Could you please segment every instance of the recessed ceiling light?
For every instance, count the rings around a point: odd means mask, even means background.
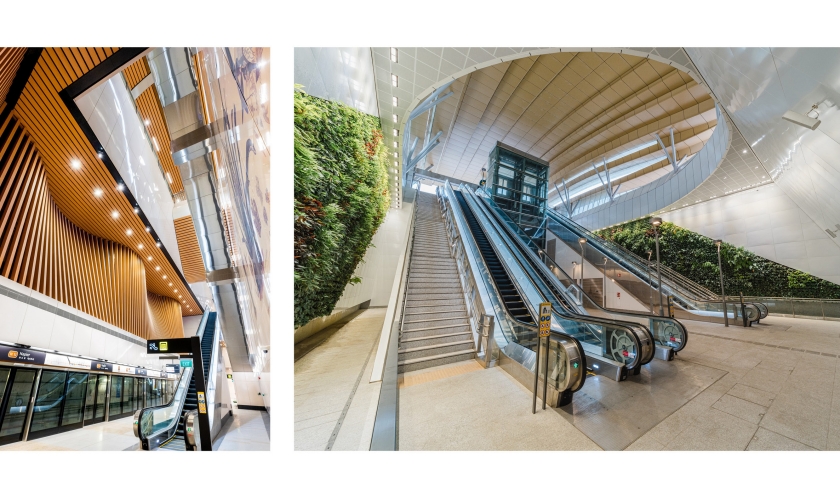
[[[124,185],[121,183],[116,186],[117,190],[121,192],[124,190]]]
[[[70,163],[72,168],[75,169],[80,169],[81,167],[81,163],[79,160],[75,159],[72,159]]]
[[[161,247],[161,243],[160,242],[156,242],[156,246],[159,247]]]
[[[117,219],[119,216],[120,215],[118,211],[114,210],[111,214],[112,218]]]
[[[155,269],[155,270],[159,271],[160,270],[160,266],[156,266]]]
[[[147,255],[147,260],[151,261],[153,259],[151,255],[149,255],[148,257]]]
[[[394,107],[397,107],[398,105],[398,97],[392,97],[392,103]]]
[[[127,229],[125,233],[126,233],[127,236],[131,236],[133,234],[133,230],[130,228],[128,229]]]
[[[168,277],[165,275],[163,275],[162,278],[165,279]]]
[[[398,49],[392,47],[390,50],[390,58],[391,62],[397,63],[398,61]]]
[[[151,228],[148,226],[146,226],[145,229],[148,232],[150,232]]]
[[[100,197],[104,194],[103,193],[102,189],[99,188],[95,188],[93,192],[93,195],[96,197]]]
[[[394,87],[398,87],[398,76],[394,74],[391,74],[391,78],[392,86]]]
[[[133,210],[135,214],[139,214],[139,209],[138,207],[134,207]]]
[[[172,285],[171,281],[168,285],[168,286],[172,286]]]
[[[141,250],[144,248],[143,244],[138,244],[138,249],[142,249]]]
[[[395,129],[393,131],[393,136],[396,137],[397,137],[399,132],[397,131],[399,130]]]
[[[747,153],[747,149],[745,149],[741,152],[745,154]]]
[[[104,157],[104,156],[103,152],[98,152],[97,155],[100,159]]]
[[[144,121],[144,125],[147,126],[151,125],[150,124],[150,120],[149,119],[145,119]]]

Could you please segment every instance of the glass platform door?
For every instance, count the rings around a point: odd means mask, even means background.
[[[84,424],[87,425],[105,421],[105,406],[108,388],[108,375],[102,374],[93,374],[89,376],[85,407]]]
[[[3,384],[4,390],[0,404],[0,445],[16,442],[22,440],[30,400],[33,395],[37,374],[37,370],[22,368],[0,368],[0,380]]]

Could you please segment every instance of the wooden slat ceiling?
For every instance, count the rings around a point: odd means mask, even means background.
[[[0,102],[5,102],[9,89],[19,68],[27,49],[24,47],[0,47]]]
[[[162,297],[152,293],[148,293],[147,298],[150,326],[150,339],[171,338],[177,338],[184,337],[183,323],[179,303],[172,299],[166,297]]]
[[[573,182],[579,182],[595,174],[591,167],[592,162],[651,140],[653,133],[658,133],[670,151],[669,127],[674,127],[678,158],[700,151],[717,122],[712,98],[690,76],[668,65],[653,60],[624,54],[588,52],[562,52],[520,59],[488,67],[456,80],[450,88],[456,94],[438,106],[434,129],[445,130],[442,144],[427,157],[426,164],[434,164],[434,172],[476,183],[480,178],[480,169],[486,165],[489,153],[498,141],[550,162],[550,180],[555,181],[583,172]],[[660,145],[654,145],[610,163],[609,167],[652,159],[660,155]],[[622,179],[627,181],[663,167],[669,163],[664,159]],[[413,136],[425,136],[426,119],[419,119],[411,125]]]
[[[146,270],[147,288],[150,292],[179,299],[183,303],[185,315],[200,314],[200,309],[172,266],[138,217],[126,197],[118,190],[113,178],[59,97],[59,92],[115,52],[115,48],[45,48],[42,53],[13,112],[32,136],[41,154],[53,197],[60,210],[74,223],[84,230],[99,237],[117,242],[130,248],[142,258]],[[82,166],[75,170],[70,164],[78,160]],[[102,192],[98,198],[94,194],[99,188]]]
[[[151,73],[146,57],[141,57],[140,59],[129,65],[122,71],[129,88],[133,89],[142,80]]]
[[[155,152],[167,178],[171,191],[175,196],[183,191],[183,185],[178,167],[173,162],[170,150],[170,136],[164,116],[162,107],[155,87],[151,86],[142,92],[135,101],[140,115],[147,127],[150,137],[157,146]],[[128,85],[132,89],[151,73],[147,58],[143,57],[125,68],[123,73]]]
[[[149,122],[147,126],[150,136],[157,145],[155,149],[159,161],[170,182],[170,188],[173,194],[178,194],[184,190],[179,168],[173,162],[170,149],[170,136],[156,89],[152,85],[139,95],[136,101],[137,107],[142,119]]]
[[[0,125],[0,275],[143,338],[152,338],[150,325],[163,322],[169,334],[178,331],[171,323],[174,310],[180,325],[180,306],[174,298],[156,296],[152,300],[156,306],[149,308],[144,264],[138,254],[123,245],[87,233],[75,225],[64,216],[53,201],[47,177],[37,147],[14,116],[10,115]]]
[[[196,233],[191,216],[188,216],[176,219],[174,221],[182,268],[185,277],[189,283],[205,282],[206,278],[206,272],[201,255]]]

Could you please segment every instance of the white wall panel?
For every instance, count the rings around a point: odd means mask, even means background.
[[[794,203],[781,187],[770,183],[769,185],[660,214],[664,220],[712,238],[720,238],[726,242],[746,249],[768,259],[840,284],[840,247]]]
[[[181,265],[173,221],[173,200],[153,147],[148,138],[122,74],[120,73],[100,84],[96,89],[75,100],[91,127],[130,190],[163,244],[180,269]]]
[[[130,333],[56,301],[46,296],[0,276],[0,341],[17,343],[39,348],[56,350],[62,353],[75,354],[161,370],[166,361],[158,360],[156,356],[146,356],[145,348],[140,342],[145,342]],[[112,333],[106,333],[76,320],[83,320],[107,328]],[[54,311],[42,309],[43,304],[59,308]],[[7,292],[17,293],[17,298],[8,296]],[[37,301],[39,306],[34,305],[32,301]]]
[[[295,47],[294,52],[294,83],[303,85],[303,90],[308,94],[329,100],[340,102],[366,113],[378,116],[380,111],[377,106],[375,82],[371,49],[366,47],[346,48],[325,48]]]

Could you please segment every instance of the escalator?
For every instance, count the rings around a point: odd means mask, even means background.
[[[499,268],[505,264],[497,258],[490,258],[494,270],[485,262],[481,252],[495,255],[489,240],[479,237],[483,243],[481,249],[473,237],[468,218],[450,184],[446,182],[443,189],[438,190],[438,197],[453,255],[462,284],[467,304],[477,328],[476,343],[477,359],[484,360],[485,366],[497,364],[528,387],[535,386],[536,379],[541,379],[546,390],[546,403],[555,408],[571,403],[573,394],[582,388],[586,380],[587,360],[581,343],[561,330],[552,326],[546,342],[548,346],[540,348],[539,373],[537,375],[537,340],[539,331],[526,303],[519,295],[516,284]]]
[[[186,434],[187,430],[186,425],[189,412],[198,409],[198,400],[195,376],[192,376],[189,385],[186,396],[180,415],[176,431],[172,437],[160,445],[160,449],[164,450],[179,451],[186,451]],[[206,323],[201,339],[202,364],[205,375],[210,371],[210,364],[213,344],[213,340],[215,335],[216,313],[211,312]]]
[[[626,379],[628,370],[638,373],[640,367],[653,358],[654,347],[649,333],[645,333],[638,325],[621,324],[592,317],[573,315],[561,302],[553,302],[552,330],[556,329],[579,341],[585,353],[587,363],[592,371],[617,380]],[[532,279],[518,263],[521,257],[516,255],[517,249],[506,244],[499,232],[483,212],[468,189],[463,186],[461,191],[453,191],[454,201],[463,213],[472,236],[495,283],[504,297],[504,306],[523,320],[533,323],[540,302],[547,301],[552,302],[553,296]],[[518,343],[531,348],[536,342],[532,335],[513,338]]]
[[[659,281],[655,270],[643,259],[616,244],[601,238],[569,219],[549,210],[544,228],[545,234],[560,240],[579,257],[581,251],[578,241],[581,237],[587,241],[583,248],[584,259],[592,265],[612,273],[613,279],[639,302],[649,306],[652,314],[656,314],[659,307]],[[667,308],[667,297],[673,304],[673,316],[677,318],[724,323],[723,300],[714,293],[665,266],[661,266],[662,277],[661,281],[662,301],[663,308]],[[726,307],[729,322],[748,326],[767,316],[767,308],[763,304],[747,302],[743,304],[727,300]]]
[[[570,314],[593,316],[613,321],[613,323],[622,324],[633,327],[644,327],[638,334],[652,334],[656,347],[656,358],[671,360],[674,354],[684,348],[687,343],[687,331],[683,324],[674,318],[653,316],[647,313],[608,309],[594,302],[554,260],[540,245],[540,241],[534,240],[503,211],[484,191],[480,190],[476,194],[489,216],[494,217],[498,226],[507,234],[507,239],[517,246],[523,256],[522,265],[529,265],[535,274],[534,278],[539,279],[567,310]]]
[[[507,311],[518,321],[534,326],[536,323],[515,286],[509,277],[497,255],[492,249],[489,241],[484,233],[480,228],[477,220],[470,210],[466,207],[462,192],[455,190],[455,195],[462,208],[471,232],[495,283],[497,289],[501,296]]]
[[[174,395],[166,404],[136,411],[134,415],[134,433],[140,440],[142,449],[147,450],[157,449],[175,451],[190,451],[198,449],[188,444],[188,437],[199,432],[197,412],[199,407],[198,394],[194,367],[184,367],[181,372]],[[224,416],[215,412],[215,388],[221,360],[218,349],[217,326],[217,312],[206,311],[199,325],[197,334],[200,339],[201,358],[193,358],[193,362],[200,361],[204,373],[205,393],[205,404],[207,408],[210,425],[211,436],[218,433],[219,426]]]

